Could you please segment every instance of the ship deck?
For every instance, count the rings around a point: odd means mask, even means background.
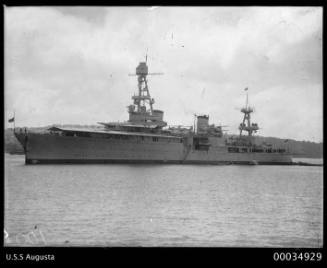
[[[94,133],[103,134],[119,135],[138,136],[158,137],[173,138],[182,138],[182,136],[177,136],[161,134],[152,133],[140,132],[117,131],[109,130],[97,130],[82,128],[66,128],[56,127],[52,127],[47,130],[54,131],[74,132]]]

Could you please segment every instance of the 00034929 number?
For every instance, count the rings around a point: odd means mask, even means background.
[[[274,251],[273,256],[274,261],[279,261],[283,262],[284,261],[297,261],[314,262],[318,262],[322,260],[322,253],[320,252],[275,252]]]

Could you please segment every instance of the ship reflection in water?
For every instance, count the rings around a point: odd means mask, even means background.
[[[153,165],[132,164],[120,165],[24,165],[23,156],[5,155],[5,229],[7,233],[4,245],[35,246],[53,245],[66,246],[201,246],[237,247],[322,247],[323,210],[323,167],[301,166],[237,166]],[[38,235],[41,231],[43,236],[33,240],[24,240],[22,235],[34,231],[36,225]]]

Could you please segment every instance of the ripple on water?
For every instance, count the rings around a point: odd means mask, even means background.
[[[133,165],[45,165],[25,166],[23,156],[6,156],[5,169],[5,228],[11,239],[6,241],[6,245],[18,244],[14,237],[31,232],[36,224],[45,236],[47,245],[60,246],[190,246],[250,247],[322,247],[322,222],[323,171],[322,167],[288,166],[229,166]],[[31,244],[18,239],[19,246],[31,246]],[[34,243],[35,246],[43,246],[43,243]]]

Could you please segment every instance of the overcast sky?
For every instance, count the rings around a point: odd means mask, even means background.
[[[164,119],[171,125],[193,125],[193,113],[210,115],[210,123],[228,125],[229,133],[236,133],[242,116],[239,110],[245,102],[244,88],[248,87],[250,104],[254,106],[253,122],[257,122],[261,128],[258,135],[322,142],[322,7],[160,7],[156,8],[144,7],[5,7],[5,122],[16,112],[16,126],[43,126],[53,124],[95,124],[100,121],[124,121],[128,119],[127,106],[132,103],[131,97],[137,90],[137,78],[129,76],[148,51],[149,72],[164,72],[162,76],[149,77],[150,92],[156,102],[153,108],[165,110]]]

